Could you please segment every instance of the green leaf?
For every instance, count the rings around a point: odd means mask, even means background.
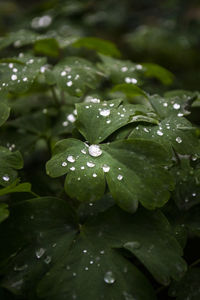
[[[197,166],[197,168],[191,166],[190,159],[186,156],[179,156],[179,164],[175,166],[172,170],[174,177],[176,181],[176,187],[174,191],[173,192],[173,198],[176,204],[180,210],[187,210],[191,208],[191,207],[200,203],[200,170]],[[197,160],[197,157],[193,156],[191,160]]]
[[[173,115],[163,120],[162,120],[158,126],[152,126],[148,124],[144,125],[139,125],[132,130],[129,129],[130,135],[129,133],[129,138],[141,138],[155,141],[161,144],[169,151],[171,151],[173,147],[178,153],[183,154],[196,154],[199,148],[199,142],[195,133],[195,127],[193,127],[191,123],[184,118],[176,117]]]
[[[47,38],[45,39],[37,40],[34,45],[34,50],[36,54],[42,55],[46,55],[52,57],[58,57],[59,55],[59,45],[55,38]]]
[[[8,118],[10,114],[10,108],[6,103],[2,102],[0,102],[0,126],[3,125]]]
[[[91,202],[99,199],[103,196],[105,189],[105,180],[113,197],[119,206],[128,211],[133,212],[137,209],[138,201],[143,205],[149,209],[163,206],[167,201],[170,195],[168,191],[173,188],[173,183],[170,175],[163,167],[169,163],[169,156],[162,146],[154,142],[136,139],[131,140],[123,140],[107,144],[95,145],[90,146],[83,142],[75,139],[68,139],[57,142],[53,151],[53,156],[46,166],[47,174],[53,177],[58,177],[68,173],[65,182],[65,190],[72,198],[76,198],[81,201]]]
[[[168,222],[160,211],[150,212],[142,209],[133,216],[114,207],[85,223],[79,229],[66,202],[55,198],[46,197],[25,201],[11,207],[10,217],[0,226],[0,239],[4,238],[4,243],[0,249],[1,267],[1,274],[4,275],[2,286],[19,295],[23,293],[26,298],[37,295],[44,299],[56,299],[60,300],[73,298],[90,300],[99,299],[100,294],[105,300],[116,299],[122,300],[126,297],[133,297],[143,300],[149,300],[156,299],[153,289],[148,281],[132,262],[126,258],[125,253],[118,251],[122,248],[128,249],[151,273],[157,281],[163,284],[168,284],[171,278],[177,280],[183,275],[186,269],[186,264],[181,257],[182,250],[173,235]],[[24,247],[19,249],[23,243]]]
[[[145,106],[141,105],[121,104],[121,99],[116,99],[114,100],[106,101],[102,102],[98,101],[97,103],[82,103],[76,105],[77,111],[77,127],[81,133],[89,142],[94,144],[99,143],[106,139],[110,135],[118,129],[130,123],[139,121],[144,122],[148,122],[156,124],[158,122],[155,118],[155,114],[152,114]]]
[[[190,268],[186,274],[181,280],[177,282],[173,282],[169,290],[169,296],[174,297],[176,297],[176,300],[185,300],[183,299],[199,300],[200,298],[200,288],[199,290],[200,282],[200,268],[194,267],[196,268]]]
[[[149,77],[153,77],[156,78],[162,82],[163,84],[168,85],[172,84],[174,77],[174,76],[171,72],[164,68],[156,64],[150,63],[143,63],[142,66],[142,71],[143,71],[145,76]]]
[[[4,147],[0,146],[0,167],[1,165],[0,172],[0,185],[5,186],[7,186],[15,180],[17,176],[17,172],[16,171],[17,169],[21,169],[23,166],[23,160],[21,155],[19,151],[12,152],[8,149]]]
[[[79,47],[83,47],[94,50],[105,55],[119,57],[121,56],[120,52],[117,48],[112,42],[104,40],[99,38],[91,37],[85,37],[78,39],[74,44],[73,42],[72,46]]]
[[[9,214],[8,205],[4,203],[0,203],[0,223],[3,222],[7,217],[8,219]]]
[[[124,83],[125,84],[120,84],[116,85],[112,88],[111,93],[118,92],[120,92],[124,94],[129,98],[135,97],[136,96],[140,96],[144,97],[148,99],[148,97],[147,93],[146,93],[141,89],[137,86],[132,84]]]
[[[76,57],[68,57],[56,65],[51,73],[53,74],[55,83],[57,83],[58,87],[62,89],[75,96],[79,96],[83,94],[88,88],[93,89],[97,87],[99,83],[100,79],[104,74],[99,71],[91,62],[85,59]]]
[[[41,69],[41,67],[45,64],[46,60],[45,58],[38,58],[31,56],[25,56],[20,58],[19,58],[18,62],[12,62],[12,58],[9,63],[8,61],[0,63],[0,87],[2,91],[6,90],[15,93],[21,93],[26,91],[30,88],[38,74],[40,73]]]
[[[1,196],[12,193],[21,192],[27,192],[31,193],[31,184],[27,182],[25,183],[17,184],[20,182],[17,180],[15,181],[11,184],[12,185],[7,186],[4,188],[0,189],[0,196]]]
[[[185,97],[173,96],[168,95],[168,97],[163,98],[163,97],[156,95],[152,95],[154,96],[149,97],[151,104],[155,110],[156,112],[162,119],[172,115],[175,116],[181,117],[183,116],[187,116],[189,113],[188,109],[188,105],[190,101],[191,98],[186,96]]]
[[[39,35],[32,31],[26,30],[23,29],[16,32],[12,32],[7,36],[1,39],[0,42],[0,50],[1,50],[11,45],[12,45],[16,48],[17,48],[31,44],[35,42],[39,36]]]
[[[100,57],[102,61],[103,62],[98,64],[99,69],[106,73],[108,77],[110,77],[111,81],[116,84],[126,83],[135,84],[138,82],[140,75],[142,66],[140,65],[127,60],[123,60],[115,59],[105,55],[99,54]]]

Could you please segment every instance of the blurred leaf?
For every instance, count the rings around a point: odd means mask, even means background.
[[[0,223],[3,222],[7,217],[8,219],[9,214],[8,205],[4,203],[0,203]]]

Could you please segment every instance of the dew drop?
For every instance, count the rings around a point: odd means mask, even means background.
[[[110,115],[110,109],[104,109],[100,111],[100,115],[104,117],[106,117]]]
[[[117,179],[121,181],[123,178],[123,177],[120,173],[117,177]]]
[[[101,155],[102,154],[102,150],[101,150],[99,145],[92,144],[94,145],[89,146],[89,154],[94,157],[97,157]]]
[[[75,167],[70,167],[71,172],[72,171],[75,171]]]
[[[159,130],[157,130],[157,135],[162,136],[163,134],[163,132]]]
[[[44,260],[45,263],[48,264],[51,262],[51,257],[50,256],[46,256],[46,258]]]
[[[72,163],[75,162],[75,158],[71,155],[70,154],[67,158],[68,161]]]
[[[67,122],[69,121],[65,121],[61,124],[65,127],[67,127],[69,123]]]
[[[11,78],[13,81],[17,80],[17,75],[13,74],[11,77]]]
[[[95,173],[94,172],[92,176],[94,177],[97,177],[97,174]]]
[[[115,281],[115,279],[112,272],[110,271],[109,271],[105,273],[104,280],[107,284],[113,284]]]
[[[165,101],[163,104],[164,107],[167,107],[168,105],[167,101],[166,103]]]
[[[110,171],[110,167],[108,165],[104,164],[103,167],[103,171],[106,173]]]
[[[83,150],[82,148],[81,153],[86,154],[86,150],[84,148]]]
[[[180,104],[176,103],[173,105],[173,108],[177,110],[180,109]]]
[[[36,250],[36,254],[35,252],[37,258],[40,259],[44,254],[46,250],[43,248],[38,248],[40,249]]]
[[[73,83],[72,82],[72,81],[69,81],[65,84],[70,87],[70,85],[71,87]]]
[[[5,175],[1,178],[5,181],[8,182],[10,179],[11,178],[7,175]]]
[[[124,247],[129,250],[136,249],[140,248],[141,246],[141,244],[137,241],[131,241],[133,242],[128,242],[124,244]]]
[[[61,74],[62,78],[63,76],[67,76],[65,75],[67,74],[66,71],[62,71]]]
[[[177,143],[181,143],[182,141],[183,140],[179,137],[177,137],[176,140]]]
[[[87,162],[87,166],[91,168],[95,166],[95,164],[91,162]]]
[[[73,114],[69,114],[67,117],[67,120],[71,122],[72,123],[74,123],[76,120],[75,116]]]
[[[62,162],[62,166],[64,167],[67,166],[67,162]]]

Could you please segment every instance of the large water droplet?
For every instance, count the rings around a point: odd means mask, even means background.
[[[117,177],[117,178],[120,182],[123,178],[123,177],[120,173]]]
[[[3,176],[2,179],[7,182],[11,179],[10,178],[7,174]]]
[[[176,103],[173,105],[173,108],[177,110],[180,109],[180,104]]]
[[[100,115],[104,117],[106,117],[110,115],[110,109],[104,109],[100,111]]]
[[[103,170],[105,173],[109,172],[110,168],[108,165],[104,164],[103,166]]]
[[[157,135],[162,136],[163,134],[163,132],[159,130],[157,130]]]
[[[104,280],[107,284],[113,284],[115,281],[115,279],[113,275],[112,271],[109,271],[105,273]]]
[[[181,143],[182,141],[183,140],[179,137],[177,137],[176,140],[177,143]]]
[[[71,155],[70,154],[67,158],[68,161],[72,163],[75,162],[75,158]]]
[[[95,164],[91,162],[87,162],[87,166],[91,168],[95,166]]]
[[[99,145],[92,144],[94,145],[89,146],[89,154],[94,157],[97,157],[101,155],[102,154],[102,150],[101,150]]]

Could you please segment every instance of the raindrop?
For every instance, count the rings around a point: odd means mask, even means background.
[[[179,137],[177,137],[176,140],[177,143],[181,143],[182,141],[183,140]]]
[[[84,248],[83,253],[87,253],[87,250],[85,249]]]
[[[47,256],[44,260],[45,263],[48,264],[51,262],[51,257],[49,256]]]
[[[94,157],[97,157],[101,155],[102,154],[102,150],[101,150],[99,145],[92,144],[94,145],[89,146],[89,154]]]
[[[1,178],[5,181],[8,182],[10,179],[11,178],[7,175],[5,175]]]
[[[115,281],[115,279],[112,272],[110,271],[106,272],[106,273],[104,277],[104,281],[108,284],[113,284]]]
[[[86,150],[84,149],[83,149],[80,151],[84,154],[86,154]]]
[[[67,162],[62,162],[62,166],[64,167],[67,166]]]
[[[120,173],[117,177],[117,179],[121,181],[123,178],[123,177]]]
[[[167,107],[168,105],[167,101],[166,103],[165,101],[163,104],[164,107]]]
[[[91,264],[93,264],[95,262],[91,260],[90,263]]]
[[[107,120],[106,123],[109,124],[111,123],[111,120]]]
[[[75,158],[71,155],[70,154],[67,158],[68,161],[72,163],[75,162]]]
[[[76,121],[76,119],[74,115],[73,114],[70,114],[66,117],[68,118],[66,119],[72,123]]]
[[[72,82],[72,81],[69,81],[65,84],[70,87],[70,85],[71,87],[73,83]]]
[[[122,73],[123,72],[125,72],[129,69],[126,67],[127,66],[121,68]]]
[[[71,172],[72,171],[75,171],[75,167],[70,167]]]
[[[97,177],[97,174],[95,173],[93,173],[93,177]]]
[[[23,79],[24,82],[28,81],[28,79],[29,78],[25,77]]]
[[[61,74],[62,78],[63,76],[67,76],[65,75],[67,74],[66,71],[62,71]]]
[[[110,109],[104,109],[100,111],[100,115],[104,117],[106,117],[110,115]]]
[[[35,253],[37,258],[40,259],[44,254],[46,250],[44,248],[40,248],[35,252],[37,253]]]
[[[163,134],[163,132],[159,130],[157,130],[157,135],[162,136]]]
[[[110,168],[108,165],[104,164],[103,166],[103,170],[105,173],[109,172]]]
[[[85,267],[86,272],[89,268],[87,267]]]
[[[13,81],[17,80],[17,75],[13,74],[11,77],[11,78]]]
[[[91,162],[87,162],[87,166],[91,168],[95,166],[95,164]]]
[[[180,109],[180,104],[176,103],[173,105],[173,108],[177,110]]]
[[[67,122],[69,121],[65,121],[61,124],[65,127],[67,127],[69,123]]]
[[[192,196],[195,197],[196,195],[196,193],[192,193]]]

